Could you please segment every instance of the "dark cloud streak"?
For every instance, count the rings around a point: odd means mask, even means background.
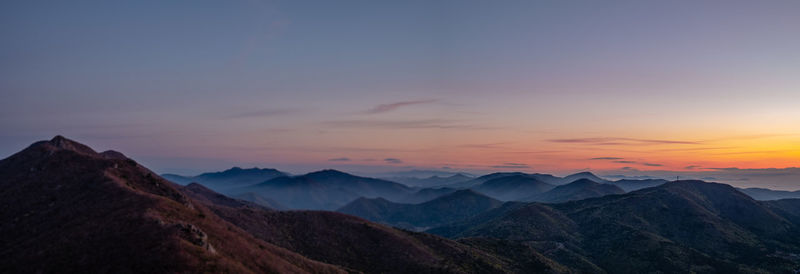
[[[386,104],[382,104],[374,107],[366,111],[365,113],[370,114],[375,114],[388,112],[393,111],[402,107],[414,105],[433,103],[439,101],[436,99],[430,99],[426,100],[422,100],[408,101],[397,102]]]

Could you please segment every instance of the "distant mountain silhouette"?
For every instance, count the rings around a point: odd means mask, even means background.
[[[290,209],[311,209],[334,210],[360,197],[382,197],[399,201],[414,191],[410,188],[401,184],[384,180],[356,176],[335,170],[324,170],[293,177],[280,177],[233,191],[233,195],[250,192],[255,193],[263,197],[273,200]]]
[[[576,181],[582,179],[586,179],[592,181],[596,183],[606,183],[610,181],[601,178],[590,172],[580,172],[578,173],[572,174],[565,177],[560,180],[560,184],[568,184]]]
[[[477,214],[500,206],[501,202],[470,190],[460,190],[424,203],[416,204],[406,204],[394,203],[381,198],[372,199],[362,198],[356,200],[339,209],[338,212],[357,216],[374,221],[414,230],[420,230],[453,222],[467,219]]]
[[[591,180],[583,178],[565,185],[558,186],[544,193],[536,194],[524,199],[526,201],[532,201],[548,203],[554,203],[598,197],[614,194],[621,194],[626,192],[615,185],[597,183]]]
[[[551,175],[547,174],[543,174],[537,173],[531,174],[520,172],[497,172],[495,173],[487,174],[471,180],[454,184],[448,185],[448,187],[457,188],[471,188],[479,185],[490,180],[497,179],[505,177],[514,176],[522,176],[532,178],[545,183],[553,185],[557,185],[561,182],[561,178]]]
[[[517,175],[506,176],[490,179],[472,188],[474,190],[500,200],[507,201],[514,201],[519,200],[543,193],[554,188],[555,186],[541,181],[535,177],[525,174],[515,174]]]
[[[399,202],[413,204],[425,202],[435,199],[454,192],[458,191],[458,189],[451,188],[447,187],[443,187],[439,188],[426,188],[420,189],[416,191],[397,201]]]
[[[57,135],[53,140],[38,142],[20,152],[0,161],[0,239],[3,249],[0,253],[0,273],[107,272],[330,272],[344,272],[341,268],[307,259],[302,256],[258,239],[220,218],[208,209],[177,190],[172,184],[118,152],[97,153],[89,147]]]
[[[289,175],[276,169],[260,168],[255,168],[243,169],[238,167],[234,167],[225,171],[204,173],[193,177],[189,177],[173,174],[163,174],[162,177],[175,183],[185,185],[194,182],[199,183],[218,192],[228,193],[233,189],[266,181],[278,177],[287,176]]]
[[[454,175],[448,176],[442,176],[436,175],[429,177],[425,178],[407,177],[386,177],[387,180],[396,182],[412,187],[425,187],[423,188],[440,187],[460,183],[468,181],[473,179],[473,177],[459,173]]]
[[[623,179],[615,181],[609,183],[617,186],[627,192],[633,191],[645,188],[658,186],[668,182],[667,180],[659,179]]]
[[[251,192],[243,193],[233,197],[235,198],[251,202],[271,209],[278,210],[287,210],[288,208],[273,200]]]
[[[779,200],[772,200],[763,202],[766,206],[773,210],[775,213],[780,215],[796,224],[800,224],[800,199],[783,199]]]
[[[637,273],[657,271],[666,272],[722,272],[729,273],[762,271],[767,272],[787,272],[798,267],[800,260],[791,255],[800,252],[800,224],[787,218],[793,210],[800,209],[797,202],[775,203],[761,203],[727,185],[694,181],[679,181],[623,194],[550,205],[517,203],[510,203],[462,222],[429,230],[434,233],[451,237],[489,237],[531,243],[538,251],[561,264],[572,268],[590,272]]]
[[[800,191],[785,191],[773,190],[762,188],[744,188],[738,190],[750,196],[754,199],[763,201],[768,200],[775,200],[795,198],[800,198]]]

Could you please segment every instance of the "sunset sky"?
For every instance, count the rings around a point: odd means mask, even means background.
[[[275,167],[295,173],[328,168],[365,172],[413,169],[440,169],[476,172],[508,170],[559,174],[587,170],[609,175],[682,174],[759,171],[800,174],[800,144],[800,1],[394,1],[251,1],[138,1],[124,4],[113,1],[2,1],[0,13],[0,159],[8,156],[33,142],[60,134],[100,149],[116,149],[160,172],[192,173],[238,166]],[[800,189],[800,179],[776,188]],[[733,179],[756,181],[755,177],[731,175]]]

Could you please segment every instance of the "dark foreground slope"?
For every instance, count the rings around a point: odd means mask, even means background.
[[[85,146],[59,136],[51,140],[39,142],[0,162],[0,273],[73,272],[138,272],[147,273],[180,272],[283,273],[322,272],[333,273],[341,271],[338,267],[310,260],[295,253],[260,240],[218,217],[201,204],[194,201],[175,189],[173,185],[117,152],[97,153]]]
[[[486,244],[475,243],[474,247],[428,234],[399,230],[351,216],[333,212],[315,211],[273,211],[239,202],[235,200],[225,201],[200,198],[204,196],[215,197],[215,193],[196,185],[185,188],[190,196],[212,203],[206,204],[217,214],[265,241],[281,246],[313,259],[328,263],[344,266],[348,269],[370,273],[488,273],[510,272],[529,273],[535,272],[552,273],[564,272],[566,268],[531,250],[527,250],[532,257],[519,263],[515,258],[499,255]]]
[[[434,233],[454,238],[467,237],[499,238],[535,247],[540,252],[566,266],[590,272],[632,273],[655,272],[703,272],[730,273],[753,272],[787,272],[800,267],[800,228],[791,211],[798,205],[791,201],[767,204],[756,201],[728,185],[691,181],[679,181],[620,195],[614,195],[553,205],[510,203],[461,223],[429,230]]]

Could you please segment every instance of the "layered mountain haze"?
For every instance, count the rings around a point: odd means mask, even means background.
[[[427,202],[416,204],[404,204],[394,203],[381,198],[371,199],[361,198],[346,205],[336,211],[343,213],[361,217],[372,221],[389,224],[395,226],[418,231],[466,219],[480,213],[500,206],[502,202],[470,190],[460,190]]]
[[[286,176],[275,178],[264,182],[228,191],[232,194],[251,192],[273,200],[291,209],[313,209],[334,210],[360,197],[367,197],[371,198],[382,197],[394,200],[401,200],[413,192],[411,188],[401,184],[383,180],[357,176],[334,170],[324,170],[293,177]]]
[[[253,273],[601,273],[682,272],[720,273],[789,272],[800,267],[800,199],[758,201],[744,193],[754,189],[738,189],[728,185],[698,181],[628,180],[608,181],[586,172],[563,177],[535,173],[495,173],[456,183],[470,182],[471,188],[421,188],[327,169],[293,177],[272,169],[233,169],[192,177],[195,182],[182,185],[171,183],[115,150],[99,153],[80,143],[58,136],[51,140],[38,142],[0,162],[0,215],[1,271],[5,273],[52,272],[218,272]],[[791,195],[791,192],[775,192],[759,189],[749,195]],[[327,209],[336,206],[337,212],[299,210],[295,209]],[[221,194],[211,186],[230,192]],[[636,190],[626,193],[620,186]]]
[[[413,177],[386,177],[386,180],[394,181],[400,183],[413,187],[421,187],[426,188],[447,186],[465,182],[473,179],[473,177],[459,173],[454,175],[448,176],[444,176],[434,175],[430,177],[423,178]]]
[[[528,197],[546,192],[554,188],[555,186],[541,181],[534,177],[521,174],[517,174],[518,175],[505,176],[488,180],[472,188],[477,191],[504,201],[511,201],[522,200]]]
[[[657,186],[661,185],[669,181],[661,179],[623,179],[614,181],[610,183],[619,187],[625,191],[628,192],[645,188]]]
[[[791,199],[795,199],[800,198],[800,190],[796,191],[786,191],[774,190],[762,188],[746,188],[738,190],[752,197],[757,200],[770,200]]]
[[[602,184],[585,178],[583,179],[579,179],[571,183],[555,187],[545,192],[533,195],[523,199],[525,201],[532,201],[548,203],[554,203],[598,197],[614,194],[621,194],[626,192],[616,185],[610,184]]]

